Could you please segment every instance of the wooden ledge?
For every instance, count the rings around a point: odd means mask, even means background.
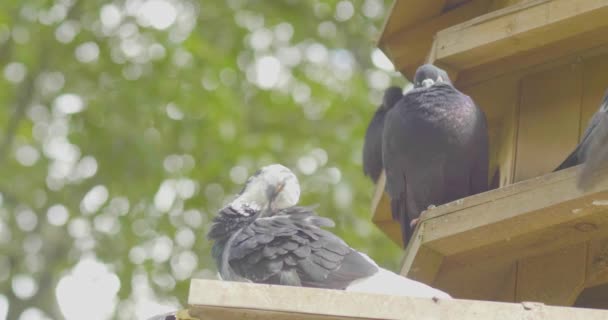
[[[497,61],[526,52],[542,48],[551,44],[571,39],[580,50],[584,50],[576,40],[583,35],[596,30],[608,27],[608,1],[580,0],[535,0],[525,2],[494,11],[438,32],[435,39],[433,56],[430,61],[449,69],[461,71],[470,69],[485,64]],[[571,52],[569,43],[561,43],[559,47],[551,47],[551,55],[555,55],[557,51]],[[593,46],[608,42],[604,32],[587,45]],[[527,66],[517,63],[517,68],[523,68]]]
[[[508,186],[455,201],[424,212],[421,221],[424,231],[419,240],[426,246],[445,256],[460,254],[487,246],[503,245],[514,249],[519,256],[533,249],[540,249],[538,241],[550,241],[547,245],[575,243],[577,238],[588,238],[592,236],[608,236],[608,175],[608,168],[597,173],[598,184],[592,190],[582,191],[575,186],[579,167],[574,167],[527,180]],[[518,243],[520,236],[530,236]],[[504,257],[507,252],[501,251],[500,256]],[[497,249],[488,247],[491,252]]]
[[[608,266],[605,262],[608,250],[608,168],[598,171],[594,178],[597,182],[595,187],[586,191],[579,190],[576,185],[579,166],[527,180],[449,203],[423,212],[419,226],[405,252],[401,274],[436,287],[460,298],[512,301],[535,300],[557,305],[571,305],[584,288],[608,282]]]
[[[266,285],[193,279],[191,283],[188,302],[190,314],[195,317],[207,320],[255,319],[290,320],[329,319],[397,319],[408,320],[433,319],[452,320],[483,319],[506,320],[524,319],[569,320],[601,320],[608,319],[608,311],[576,308],[555,307],[532,303],[519,304],[475,301],[471,300],[441,300],[436,302],[431,299],[400,297],[329,290]]]

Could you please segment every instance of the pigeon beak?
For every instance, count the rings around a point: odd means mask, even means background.
[[[277,187],[276,186],[275,193],[275,198],[284,188],[286,183],[284,182],[286,181],[282,181],[282,183],[281,181]]]
[[[435,83],[432,79],[426,79],[422,81],[422,85],[426,88],[430,87],[431,86]]]
[[[285,187],[285,181],[281,181],[281,182],[276,185],[276,186],[268,188],[267,192],[268,202],[269,207],[276,199],[277,197]]]

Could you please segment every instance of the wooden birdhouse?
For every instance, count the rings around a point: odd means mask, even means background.
[[[536,301],[554,305],[608,308],[608,170],[597,173],[598,184],[594,189],[582,192],[576,188],[577,167],[552,173],[579,142],[590,118],[598,109],[603,93],[608,87],[608,0],[397,0],[391,9],[378,45],[405,76],[411,80],[418,65],[430,62],[448,71],[456,87],[473,98],[485,112],[488,120],[490,141],[490,182],[495,182],[500,188],[427,210],[405,252],[402,274],[448,292],[458,298],[513,302]],[[373,221],[395,242],[401,243],[400,227],[391,218],[388,196],[384,192],[384,178],[380,178],[373,206]]]

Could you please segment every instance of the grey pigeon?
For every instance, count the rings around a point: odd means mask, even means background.
[[[403,97],[403,90],[398,87],[390,87],[385,90],[382,104],[379,106],[370,122],[366,131],[362,155],[364,174],[370,178],[376,184],[383,168],[382,157],[382,138],[384,127],[384,121],[386,113]]]
[[[218,266],[220,276],[224,280],[344,290],[424,297],[449,298],[447,294],[423,284],[398,275],[380,267],[366,255],[353,249],[337,236],[322,228],[334,226],[333,220],[317,216],[312,208],[296,206],[299,200],[300,190],[297,178],[290,170],[278,163],[262,168],[247,181],[243,189],[236,199],[219,211],[208,234],[208,238],[214,241],[212,255]]]
[[[470,97],[462,93],[453,86],[446,72],[430,64],[425,64],[417,69],[414,80],[414,89],[410,90],[386,115],[383,137],[383,161],[386,174],[386,190],[390,196],[393,219],[400,221],[404,246],[408,241],[422,211],[433,205],[441,205],[467,196],[486,191],[488,187],[488,134],[485,114],[478,108]]]
[[[592,180],[593,174],[597,169],[607,163],[608,157],[608,89],[604,96],[598,111],[592,117],[584,133],[581,141],[567,158],[554,170],[556,171],[564,169],[584,163],[580,172],[578,179],[578,188],[585,190],[595,185]]]

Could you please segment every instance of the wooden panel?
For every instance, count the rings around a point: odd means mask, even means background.
[[[562,65],[608,53],[608,40],[605,35],[608,34],[608,27],[603,28],[599,28],[577,36],[552,43],[533,50],[522,52],[479,66],[465,70],[461,70],[458,74],[456,85],[465,87],[497,77],[502,75],[515,73],[521,75],[547,70]]]
[[[608,241],[607,237],[602,239],[594,240],[589,243],[586,271],[586,287],[591,287],[603,284],[608,284]]]
[[[398,70],[401,70],[409,79],[413,79],[414,73],[417,67],[425,61],[432,45],[435,33],[440,30],[454,25],[480,15],[488,10],[489,4],[486,0],[474,0],[444,14],[432,19],[428,19],[417,24],[402,28],[398,31],[383,34],[379,42],[379,46],[391,60]],[[403,9],[407,11],[413,9],[415,11],[418,6],[427,7],[418,1],[412,8]],[[392,13],[390,22],[396,13]],[[438,15],[440,11],[435,12]]]
[[[519,79],[515,76],[511,75],[494,79],[461,90],[471,96],[478,106],[483,109],[487,117],[489,130],[490,160],[489,170],[491,179],[496,170],[500,167],[500,186],[511,184],[514,170],[515,147],[517,124],[517,118],[519,95]]]
[[[581,106],[580,131],[580,138],[581,138],[591,118],[599,108],[604,94],[608,88],[608,54],[605,54],[587,59],[584,61],[583,94]]]
[[[470,299],[509,302],[515,301],[516,265],[514,262],[497,262],[489,260],[485,261],[471,261],[467,263],[446,260],[433,284],[433,286],[447,292],[455,298],[462,299]]]
[[[581,243],[539,256],[526,259],[518,263],[516,298],[517,301],[539,301],[548,304],[569,306],[573,305],[580,292],[582,291],[585,280],[586,251],[586,243]]]
[[[392,35],[396,32],[412,26],[440,14],[446,0],[429,0],[422,2],[415,0],[396,0],[389,11],[390,13],[383,28],[382,37],[380,40],[382,42],[384,38]]]
[[[413,298],[318,289],[276,286],[194,279],[191,283],[189,296],[190,314],[203,320],[260,319],[276,320],[349,319],[387,319],[414,320],[427,319],[460,320],[466,319],[477,320],[487,319],[500,320],[528,319],[533,320],[604,320],[608,318],[608,311],[587,309],[556,307],[528,303],[524,304],[489,302],[470,300],[444,300],[436,302],[432,299]]]
[[[383,169],[377,182],[375,192],[372,201],[371,211],[372,213],[372,222],[388,237],[396,244],[401,247],[404,247],[402,239],[400,226],[398,222],[394,221],[392,218],[390,203],[390,196],[384,191],[385,189],[386,177]]]
[[[607,206],[602,205],[608,198],[608,169],[600,170],[596,177],[598,185],[585,193],[576,188],[576,174],[579,167],[575,167],[473,196],[428,210],[422,222],[424,230],[422,247],[427,247],[448,258],[463,261],[501,260],[506,262],[523,257],[535,255],[562,247],[604,236],[608,230]],[[419,266],[414,252],[407,252],[406,255],[414,255],[412,266]]]
[[[579,63],[574,65],[566,65],[525,77],[522,81],[521,99],[519,113],[519,123],[515,169],[515,181],[519,181],[544,174],[550,172],[556,168],[574,148],[578,142],[580,106],[582,79],[582,68]]]
[[[535,0],[495,0],[493,1],[492,2],[491,11],[493,11],[522,3],[534,1]]]
[[[599,28],[608,26],[608,19],[604,19],[608,13],[608,1],[570,0],[536,0],[512,6],[490,13],[478,18],[439,32],[436,37],[437,45],[436,59],[444,63],[459,69],[466,69],[515,54],[536,48]]]
[[[433,284],[443,261],[443,256],[430,248],[421,246],[423,242],[424,229],[424,225],[418,225],[406,249],[400,272],[400,274],[412,279],[429,284]],[[414,257],[416,259],[416,263],[414,266]]]

